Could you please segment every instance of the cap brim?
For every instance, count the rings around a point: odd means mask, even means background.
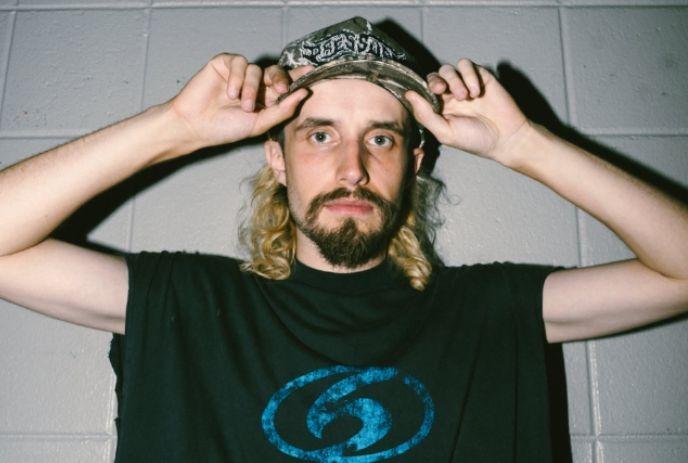
[[[430,91],[425,81],[411,69],[395,61],[368,55],[362,56],[347,56],[319,66],[296,80],[291,84],[287,93],[280,96],[280,100],[300,88],[306,87],[320,80],[338,78],[353,78],[362,79],[380,86],[384,88],[394,95],[411,114],[413,114],[412,107],[404,95],[406,91],[413,90],[427,100],[436,112],[440,112],[440,105],[438,97]]]

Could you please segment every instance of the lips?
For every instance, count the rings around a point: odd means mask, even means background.
[[[373,211],[373,207],[368,201],[354,200],[345,200],[341,199],[326,203],[324,206],[327,210],[337,214],[350,215],[365,215],[369,214]]]

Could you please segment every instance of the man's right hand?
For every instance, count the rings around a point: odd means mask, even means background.
[[[191,152],[203,147],[235,142],[247,138],[259,135],[290,117],[298,105],[308,94],[307,90],[300,89],[277,103],[278,96],[286,92],[291,81],[311,70],[313,66],[304,66],[288,72],[276,64],[263,69],[256,65],[250,63],[241,55],[222,53],[212,58],[184,87],[181,92],[164,104],[180,120],[184,128],[179,155]]]

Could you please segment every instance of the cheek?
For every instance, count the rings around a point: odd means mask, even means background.
[[[297,167],[293,166],[287,166],[286,175],[286,183],[288,199],[290,208],[297,216],[302,218],[311,201],[318,192],[319,184],[317,180],[323,176],[320,172],[302,165]]]
[[[371,181],[387,199],[398,202],[401,200],[401,195],[405,188],[408,181],[409,169],[409,165],[396,162],[392,162],[385,164],[379,164],[377,171],[371,171]]]

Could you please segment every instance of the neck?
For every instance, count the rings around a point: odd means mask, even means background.
[[[383,262],[386,256],[384,253],[379,255],[359,266],[353,267],[335,266],[328,262],[321,254],[317,245],[299,230],[297,230],[296,251],[296,258],[302,263],[314,269],[336,273],[351,273],[366,270],[374,267]]]

